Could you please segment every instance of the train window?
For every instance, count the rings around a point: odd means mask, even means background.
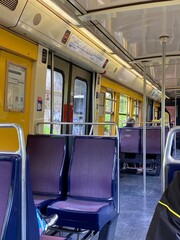
[[[152,121],[153,117],[153,100],[149,99],[148,98],[147,105],[147,121]]]
[[[119,122],[118,126],[121,127],[125,126],[126,125],[126,121],[129,115],[129,103],[128,98],[129,100],[128,96],[122,95],[120,95],[119,113]]]
[[[115,95],[111,92],[106,92],[106,102],[105,106],[106,104],[105,115],[105,122],[109,122],[107,123],[113,122],[114,111],[114,107],[115,101],[113,96]],[[107,135],[111,135],[111,130],[112,130],[110,125],[105,125],[105,134]]]
[[[47,69],[46,84],[45,106],[44,113],[44,121],[48,122],[52,121],[57,122],[61,122],[62,116],[62,110],[63,92],[63,76],[61,72],[55,70],[54,73],[54,83],[52,83],[51,78],[51,69]],[[44,128],[44,133],[58,134],[60,133],[61,127],[58,125],[54,125],[52,129],[50,126],[51,125],[45,125]]]
[[[83,80],[75,79],[74,86],[74,100],[73,117],[73,122],[85,122],[86,120],[86,115],[87,97],[87,83]],[[80,135],[86,134],[85,133],[85,126],[83,125],[74,125],[73,128],[73,134]]]
[[[138,122],[139,120],[139,116],[140,106],[140,102],[139,101],[134,99],[134,104],[133,113],[133,117],[135,120],[135,122]]]

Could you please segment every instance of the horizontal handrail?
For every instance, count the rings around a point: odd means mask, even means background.
[[[36,122],[36,127],[35,131],[37,135],[39,132],[39,126],[42,125],[57,125],[61,126],[66,125],[72,126],[75,125],[79,126],[77,125],[87,126],[91,126],[91,128],[89,134],[90,135],[92,135],[94,126],[106,126],[104,125],[114,126],[116,130],[116,134],[115,135],[111,135],[111,136],[115,136],[118,137],[118,127],[116,123],[103,123],[105,122],[101,123],[87,122],[38,122],[37,124]],[[64,134],[67,135],[77,135],[75,134]],[[101,136],[103,135],[98,135],[97,133],[97,136]],[[102,136],[106,136],[108,135],[104,135]],[[87,134],[84,135],[87,136]],[[63,135],[62,133],[61,135]]]

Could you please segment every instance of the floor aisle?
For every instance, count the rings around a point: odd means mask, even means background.
[[[147,192],[145,196],[143,193],[143,175],[121,173],[120,184],[120,213],[116,229],[115,240],[145,240],[147,231],[155,208],[157,203],[161,196],[160,177],[152,176],[147,176]]]

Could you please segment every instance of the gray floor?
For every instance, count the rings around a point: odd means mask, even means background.
[[[161,196],[160,177],[151,176],[147,176],[147,191],[145,196],[143,190],[143,176],[140,174],[132,174],[122,173],[120,180],[120,213],[116,229],[115,240],[143,240],[146,238],[146,234],[156,205]]]

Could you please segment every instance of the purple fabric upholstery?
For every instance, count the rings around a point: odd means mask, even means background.
[[[104,225],[111,221],[117,216],[117,211],[114,204],[113,200],[109,201],[100,202],[96,201],[92,201],[83,200],[76,198],[73,199],[69,197],[68,196],[67,200],[57,202],[48,206],[48,213],[49,215],[57,213],[59,217],[57,224],[61,226],[75,227],[76,228],[94,230],[98,231],[102,229]]]
[[[50,203],[52,199],[57,199],[57,198],[61,199],[65,194],[63,190],[66,190],[66,187],[63,186],[64,182],[65,173],[65,166],[66,144],[66,138],[61,136],[41,135],[28,135],[27,148],[27,153],[29,154],[30,162],[30,169],[32,189],[33,193],[35,197],[35,203],[38,208],[45,213],[46,209],[46,206]]]
[[[92,201],[82,200],[71,198],[67,198],[67,200],[65,201],[59,201],[53,204],[53,207],[57,209],[68,209],[70,211],[75,211],[73,210],[84,212],[90,211],[91,212],[96,212],[100,210],[100,208],[110,205],[109,204],[108,202],[104,202]]]
[[[146,153],[149,154],[161,154],[161,128],[159,127],[151,127],[146,129]],[[143,153],[143,131],[141,128],[141,150]],[[165,140],[167,136],[167,134],[169,129],[166,126],[165,131]]]
[[[149,154],[161,154],[161,128],[147,128],[146,131],[146,153]],[[141,147],[143,153],[143,141],[141,141]],[[143,130],[142,133],[143,135]]]
[[[1,239],[6,240],[11,240],[9,239],[17,240],[21,240],[21,196],[22,192],[21,185],[21,166],[22,160],[19,155],[4,154],[0,156],[0,215],[0,228],[1,232],[0,233]],[[27,212],[26,219],[27,226],[26,231],[26,240],[40,240],[39,232],[36,213],[33,199],[32,194],[30,182],[29,169],[28,159],[27,158],[26,187],[26,200],[27,200],[26,204],[27,208],[26,207]],[[49,237],[43,237],[40,239],[46,240],[57,240],[57,238],[52,236],[53,237],[47,236]],[[58,238],[58,240],[63,240],[66,238]]]
[[[74,227],[78,228],[94,230],[98,231],[102,229],[104,225],[112,220],[117,214],[117,210],[115,206],[115,196],[114,198],[115,190],[115,174],[117,144],[115,138],[95,137],[75,137],[74,142],[69,173],[69,189],[67,199],[63,201],[57,201],[49,205],[47,209],[48,215],[56,213],[59,216],[57,224],[64,226]]]
[[[40,240],[65,240],[65,238],[63,237],[57,237],[53,236],[41,235],[40,238]]]
[[[115,143],[114,139],[109,139],[101,138],[103,139],[95,138],[76,138],[73,151],[73,158],[70,169],[69,184],[69,195],[72,196],[90,197],[97,198],[104,198],[108,199],[108,198],[112,197],[112,174],[114,165],[115,153]]]
[[[32,191],[39,193],[55,194],[59,195],[62,189],[60,189],[60,177],[62,174],[62,170],[65,158],[65,139],[64,137],[45,135],[29,135],[27,143],[27,153],[29,154],[30,164],[30,171],[31,177]]]
[[[2,230],[2,228],[4,220],[7,207],[9,198],[9,193],[11,185],[11,178],[12,166],[12,162],[0,162],[0,204],[1,202],[0,207],[0,233]]]
[[[21,157],[18,155],[13,154],[9,153],[10,154],[0,154],[0,213],[1,231],[0,233],[1,239],[6,240],[11,239],[16,240],[21,238],[21,186],[20,182],[21,180],[20,176],[21,172]],[[35,238],[34,238],[34,240],[39,240]],[[29,240],[28,237],[27,240]]]
[[[138,128],[132,127],[130,128],[126,127],[125,127],[120,129],[120,152],[123,153],[140,153],[140,129]]]

